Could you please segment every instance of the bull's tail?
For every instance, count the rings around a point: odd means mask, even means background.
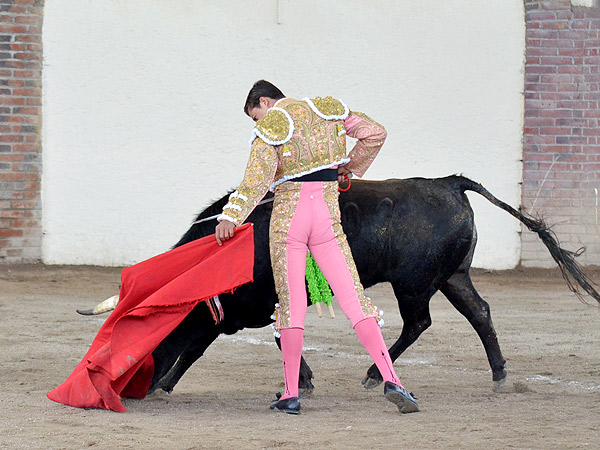
[[[580,287],[589,295],[600,303],[600,295],[595,288],[595,284],[583,271],[580,265],[576,262],[575,258],[581,254],[585,249],[581,248],[575,252],[572,252],[561,248],[557,236],[545,222],[542,218],[537,218],[529,217],[511,207],[494,196],[480,184],[464,177],[459,177],[461,191],[472,191],[479,194],[496,206],[504,210],[520,221],[531,231],[537,234],[549,251],[552,257],[558,265],[565,280],[570,290],[576,294],[580,300],[585,301],[584,297],[579,288]]]

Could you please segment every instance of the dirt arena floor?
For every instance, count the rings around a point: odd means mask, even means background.
[[[600,448],[600,309],[581,303],[567,288],[556,270],[475,271],[474,284],[490,305],[509,375],[503,390],[495,394],[486,357],[477,335],[465,319],[438,293],[431,301],[433,325],[395,364],[404,384],[417,396],[423,411],[403,416],[382,396],[382,387],[367,392],[359,383],[371,363],[338,307],[336,319],[320,318],[309,308],[304,355],[315,373],[313,397],[302,400],[302,415],[294,416],[273,412],[267,407],[283,384],[280,357],[269,328],[246,330],[232,336],[221,336],[181,380],[172,394],[141,400],[126,400],[127,413],[70,408],[47,400],[46,392],[63,382],[82,357],[104,319],[78,316],[74,309],[90,306],[118,292],[120,269],[32,265],[28,266],[0,266],[0,378],[3,393],[0,397],[0,448],[40,448],[258,449],[262,448],[429,449],[499,449]],[[401,322],[390,285],[381,285],[368,290],[377,305],[385,311],[384,337],[390,346],[399,335]],[[595,282],[600,282],[600,270],[589,270]]]

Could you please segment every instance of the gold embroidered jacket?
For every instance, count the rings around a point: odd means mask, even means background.
[[[386,137],[385,128],[361,112],[351,112],[342,101],[328,97],[317,97],[312,99],[297,100],[289,98],[281,99],[256,124],[250,141],[251,152],[243,180],[236,191],[231,194],[228,202],[217,220],[228,220],[241,225],[270,188],[273,192],[279,184],[319,170],[344,165],[354,174],[361,177],[371,164],[381,148]],[[351,152],[346,156],[346,135],[358,140]]]

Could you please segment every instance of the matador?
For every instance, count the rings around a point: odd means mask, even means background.
[[[218,220],[216,238],[219,244],[233,236],[235,227],[241,225],[268,191],[274,191],[274,202],[269,231],[271,263],[279,301],[277,326],[280,332],[285,392],[270,408],[292,414],[299,414],[298,380],[303,341],[304,321],[307,310],[305,276],[307,252],[311,253],[327,280],[342,310],[351,323],[360,341],[373,359],[385,382],[384,395],[403,413],[417,412],[419,408],[414,398],[401,384],[396,374],[378,323],[378,312],[365,295],[340,219],[338,181],[351,173],[361,178],[380,150],[387,136],[385,128],[363,113],[350,110],[342,101],[331,97],[306,98],[299,100],[285,97],[277,87],[261,79],[250,90],[244,108],[245,113],[256,122],[250,143],[251,150],[243,181],[231,195]],[[346,153],[346,136],[358,139],[352,151]]]

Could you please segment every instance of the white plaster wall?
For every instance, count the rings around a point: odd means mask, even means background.
[[[596,7],[600,6],[600,1],[598,0],[571,0],[571,4],[574,6],[592,7]]]
[[[165,2],[157,0],[55,0],[46,2],[43,35],[44,48],[43,111],[43,259],[45,263],[116,265],[132,264],[168,249],[184,233],[195,214],[241,181],[248,154],[247,143],[253,124],[241,111],[250,85],[261,77],[272,81],[291,97],[331,95],[340,97],[353,109],[366,112],[386,126],[390,137],[366,178],[438,177],[460,172],[482,183],[493,193],[516,208],[520,202],[522,116],[523,112],[524,16],[522,0],[390,0],[371,2],[360,0],[230,0]],[[472,194],[479,235],[475,266],[499,269],[513,267],[519,261],[519,224],[509,216]]]

